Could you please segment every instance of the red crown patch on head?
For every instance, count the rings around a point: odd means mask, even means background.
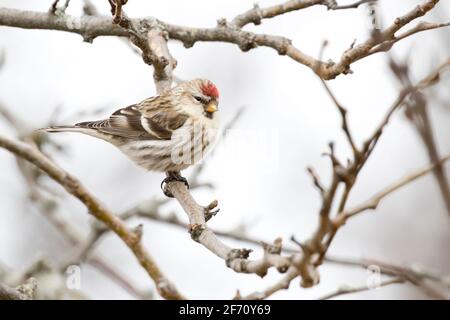
[[[218,98],[219,96],[219,92],[216,86],[210,82],[202,86],[202,93],[207,96],[214,98]]]

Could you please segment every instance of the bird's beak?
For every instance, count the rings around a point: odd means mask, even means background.
[[[213,101],[209,103],[206,108],[206,111],[211,114],[217,111],[218,109],[217,102]]]

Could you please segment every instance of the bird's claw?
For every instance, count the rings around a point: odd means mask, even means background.
[[[168,175],[161,183],[161,188],[164,194],[165,195],[170,198],[172,198],[174,197],[172,193],[170,191],[167,186],[167,183],[174,181],[176,181],[183,182],[189,190],[190,187],[188,182],[187,179],[182,176],[178,174],[176,175]]]

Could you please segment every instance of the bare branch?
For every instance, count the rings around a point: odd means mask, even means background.
[[[377,1],[379,0],[362,0],[346,5],[328,5],[328,8],[334,10],[338,10],[349,9],[358,8],[360,5],[368,3],[372,3]],[[336,1],[333,0],[329,1],[326,1],[331,3]]]
[[[405,113],[407,117],[413,125],[422,141],[426,149],[431,162],[436,162],[439,160],[440,156],[433,132],[432,120],[429,114],[428,100],[424,94],[418,92],[409,99],[406,104]],[[450,186],[446,174],[441,165],[439,165],[434,168],[434,175],[436,179],[449,215],[450,215]],[[408,86],[412,81],[409,74],[408,66],[398,63],[391,57],[389,63],[391,69],[397,78],[403,86]],[[426,87],[431,85],[440,79],[440,75],[450,66],[450,57],[446,62],[441,65],[437,70],[422,80],[422,86]]]
[[[82,244],[82,248],[76,259],[71,259],[70,262],[62,265],[59,270],[49,271],[57,274],[64,273],[70,265],[88,262],[109,277],[127,291],[138,298],[143,299],[149,299],[149,295],[136,289],[124,278],[99,258],[92,258],[87,261],[88,255],[103,232],[108,229],[102,225],[101,231],[98,226],[99,222],[93,224],[91,234],[88,240],[84,241],[80,234],[73,224],[70,223],[65,216],[61,214],[61,202],[56,193],[45,192],[43,186],[39,183],[39,179],[42,175],[42,171],[21,158],[17,157],[17,165],[26,182],[29,191],[29,197],[32,203],[36,204],[40,211],[72,245],[78,245]],[[4,116],[16,130],[22,141],[27,142],[42,150],[43,145],[49,142],[47,139],[38,139],[43,136],[37,136],[34,132],[30,132],[26,125],[10,113],[0,104],[0,115]]]
[[[194,28],[169,24],[153,18],[135,19],[124,19],[123,14],[118,26],[113,24],[109,18],[97,16],[74,17],[69,15],[57,16],[46,13],[27,11],[5,8],[0,8],[0,25],[31,29],[39,29],[58,30],[77,33],[83,36],[84,40],[90,42],[97,36],[113,36],[136,37],[135,33],[131,34],[124,26],[125,22],[134,27],[140,34],[153,28],[159,29],[166,32],[169,39],[180,40],[186,47],[190,47],[199,41],[226,42],[238,45],[241,50],[247,51],[260,46],[272,48],[281,55],[286,55],[295,61],[308,67],[324,80],[334,79],[337,75],[351,73],[349,65],[372,54],[376,47],[395,40],[395,33],[410,22],[424,15],[434,7],[439,0],[428,0],[402,16],[397,18],[391,26],[380,32],[381,40],[370,39],[345,51],[339,62],[324,62],[311,57],[292,45],[291,40],[278,36],[248,32],[222,21],[216,28]],[[403,38],[419,32],[433,29],[428,27],[420,27],[413,33],[403,35]],[[436,27],[445,27],[449,24],[442,24]]]
[[[319,300],[326,300],[340,296],[348,294],[357,293],[366,291],[393,284],[400,284],[405,282],[406,281],[400,278],[392,278],[394,279],[390,279],[382,281],[378,284],[378,286],[374,288],[366,285],[357,287],[343,286],[335,291],[331,293],[325,295],[319,298]]]
[[[385,52],[390,50],[394,44],[408,37],[420,32],[446,27],[450,26],[450,22],[444,23],[439,23],[419,22],[416,26],[409,30],[395,37],[390,40],[385,41],[375,46],[369,51],[369,55],[381,52]]]
[[[161,93],[166,90],[170,89],[173,80],[172,76],[172,72],[175,68],[177,64],[176,60],[172,57],[168,49],[167,44],[167,34],[163,31],[159,29],[155,28],[148,32],[148,45],[151,52],[153,67],[154,65],[154,79],[156,87],[158,93]]]
[[[59,0],[54,0],[52,3],[51,8],[50,6],[49,11],[51,14],[55,14],[57,10],[57,5],[58,7]]]
[[[253,8],[235,17],[230,24],[238,28],[241,28],[250,23],[257,25],[259,25],[263,19],[273,18],[283,14],[307,8],[316,5],[322,5],[331,10],[338,10],[356,8],[365,3],[372,2],[378,0],[363,0],[347,5],[337,5],[335,1],[325,0],[291,0],[280,4],[264,8],[260,8],[256,3]]]
[[[267,298],[279,291],[288,289],[291,283],[298,275],[298,270],[292,266],[288,270],[284,276],[278,281],[274,284],[265,289],[264,291],[252,293],[246,296],[241,296],[239,292],[236,295],[235,299],[242,300],[262,300]]]
[[[350,130],[349,127],[347,116],[347,110],[338,100],[325,81],[321,79],[321,82],[325,88],[328,94],[333,101],[339,112],[341,116],[342,122],[342,128],[351,147],[353,151],[355,157],[359,157],[360,153],[360,152],[357,148]]]
[[[110,4],[111,8],[111,12],[113,15],[113,22],[117,24],[121,22],[122,18],[122,6],[126,4],[128,0],[108,0]]]
[[[323,185],[321,184],[320,179],[317,173],[312,167],[308,167],[307,170],[313,181],[314,185],[319,191],[322,197],[324,197],[325,193],[325,189]]]
[[[446,287],[450,288],[449,278],[430,271],[423,268],[413,268],[403,267],[378,261],[373,259],[350,259],[331,256],[326,256],[323,262],[349,266],[361,267],[365,269],[373,265],[377,265],[380,269],[380,273],[391,276],[400,277],[416,286],[426,294],[432,297],[441,299],[446,296],[439,293],[428,286],[423,284],[423,280],[430,280]],[[124,219],[128,219],[132,217],[140,217],[186,229],[190,226],[178,219],[175,214],[169,215],[164,215],[160,212],[158,202],[154,200],[150,200],[127,211],[120,216]],[[240,293],[235,297],[238,299],[264,299],[276,292],[287,288],[290,282],[298,276],[295,267],[290,267],[284,276],[277,282],[263,291],[250,294],[247,296],[241,296]],[[264,240],[252,238],[244,234],[231,232],[214,230],[214,233],[218,236],[223,237],[256,245],[260,245]],[[292,254],[298,254],[299,250],[289,247],[283,246],[282,251]]]
[[[428,270],[421,268],[416,268],[401,266],[390,263],[383,262],[373,259],[354,259],[331,257],[327,257],[327,262],[334,263],[346,266],[353,266],[367,268],[375,266],[379,269],[380,273],[402,279],[412,284],[422,291],[425,294],[434,299],[448,299],[448,293],[443,293],[427,282],[431,281],[436,284],[449,288],[450,288],[449,278]]]
[[[32,300],[37,286],[36,279],[30,277],[25,283],[15,288],[11,288],[1,283],[0,284],[0,300]]]
[[[64,14],[70,3],[70,0],[65,0],[64,4],[58,8],[59,0],[54,0],[49,10],[49,13],[54,15],[59,14]]]
[[[295,11],[310,7],[315,5],[324,3],[326,1],[320,0],[292,0],[280,4],[265,8],[260,8],[256,3],[253,9],[248,10],[244,13],[237,16],[231,21],[231,25],[232,25],[238,28],[241,28],[250,23],[252,23],[256,25],[260,24],[262,19],[266,19],[271,18],[293,11]]]
[[[131,285],[129,281],[119,273],[105,263],[99,258],[90,258],[87,262],[101,271],[116,283],[118,284],[130,294],[138,299],[144,300],[148,300],[152,298],[152,291],[145,291],[139,290],[132,285]]]
[[[412,268],[395,265],[373,259],[353,259],[331,256],[326,256],[323,262],[337,264],[344,266],[351,266],[365,269],[372,265],[376,265],[380,268],[380,272],[385,275],[402,277],[407,280],[412,278],[423,280],[430,280],[446,287],[450,289],[450,278],[422,268]],[[128,219],[134,217],[139,217],[185,229],[189,228],[187,224],[178,219],[176,215],[163,215],[159,209],[159,203],[154,200],[150,200],[125,212],[120,216],[124,219]],[[214,230],[214,233],[218,236],[248,243],[254,245],[259,245],[265,241],[261,239],[257,239],[240,233]],[[284,280],[281,280],[266,290],[271,294],[274,292],[272,288],[281,288],[278,290],[285,289]],[[266,293],[254,293],[244,297],[240,296],[240,299],[263,297],[268,297]],[[296,249],[284,246],[280,249],[287,253],[295,254],[300,252]],[[294,276],[294,268],[290,268],[283,279],[290,279]]]
[[[267,271],[270,267],[275,267],[281,272],[285,272],[290,264],[290,259],[279,255],[266,252],[261,260],[247,260],[251,250],[243,249],[234,249],[228,246],[218,239],[215,233],[207,227],[206,223],[204,207],[199,206],[188,191],[183,183],[175,181],[169,182],[167,186],[171,192],[181,205],[188,216],[189,220],[189,229],[192,239],[200,243],[213,253],[224,260],[227,266],[237,272],[242,273],[254,273],[262,277],[266,275]]]
[[[330,66],[325,73],[332,75],[337,75],[343,73],[345,74],[350,72],[349,65],[372,54],[371,50],[376,47],[385,45],[395,40],[395,33],[412,21],[424,15],[431,10],[432,10],[439,0],[428,0],[423,2],[423,4],[416,7],[402,16],[396,18],[392,24],[384,30],[380,31],[378,37],[372,37],[361,44],[352,47],[343,54],[340,61]],[[323,75],[323,73],[315,71],[323,79],[335,78],[331,76],[329,78]],[[430,29],[423,28],[422,30],[417,30],[417,32],[425,31]],[[442,27],[446,26],[444,23]]]
[[[357,214],[370,209],[372,210],[376,209],[379,204],[385,197],[404,186],[427,174],[433,170],[437,166],[449,160],[450,160],[450,154],[438,160],[438,162],[430,164],[425,167],[405,176],[389,186],[384,189],[363,203],[357,206],[340,213],[336,218],[338,220],[344,222],[349,218]]]
[[[27,144],[4,137],[0,135],[0,147],[5,148],[17,156],[21,157],[35,165],[50,176],[54,180],[60,184],[68,192],[80,200],[88,209],[89,213],[101,221],[119,236],[123,241],[132,251],[142,266],[155,283],[159,293],[165,298],[170,299],[183,299],[183,297],[161,271],[149,253],[144,248],[141,242],[141,235],[126,227],[125,223],[103,206],[95,197],[91,195],[81,183],[77,179],[60,168],[50,160],[37,149]]]
[[[309,252],[318,253],[318,258],[311,262],[316,266],[321,265],[330,246],[335,236],[339,229],[347,220],[347,216],[341,214],[345,209],[348,198],[359,173],[372,153],[384,130],[394,112],[402,105],[407,97],[437,82],[438,76],[444,68],[441,65],[428,76],[422,80],[415,86],[409,86],[402,90],[392,105],[388,110],[380,124],[376,127],[375,131],[363,144],[361,151],[354,152],[354,158],[344,167],[334,155],[333,144],[330,144],[330,153],[328,154],[331,160],[333,168],[333,172],[332,181],[329,188],[325,190],[321,209],[319,215],[319,225],[317,230],[310,240],[306,243],[308,250],[303,252],[307,258]],[[335,201],[336,191],[338,187],[342,182],[344,185],[344,190],[340,198],[337,211],[337,215],[334,219],[330,219],[331,202]],[[334,103],[343,108],[336,99]],[[345,118],[345,112],[340,115]]]

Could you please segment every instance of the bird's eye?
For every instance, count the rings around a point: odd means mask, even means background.
[[[203,103],[204,101],[204,99],[202,97],[198,96],[194,96],[195,99],[199,102]]]

